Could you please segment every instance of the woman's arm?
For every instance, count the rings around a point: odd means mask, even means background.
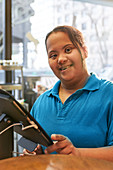
[[[53,138],[51,139],[55,141],[53,145],[50,146],[45,149],[45,154],[47,154],[51,153],[55,151],[60,154],[69,154],[77,156],[89,157],[101,159],[112,161],[113,161],[113,146],[104,147],[98,148],[78,148],[74,147],[74,146],[68,138],[62,135],[58,135],[54,134],[50,137]]]

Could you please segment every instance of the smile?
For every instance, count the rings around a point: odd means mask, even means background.
[[[59,68],[60,72],[61,71],[65,70],[72,66],[74,65],[72,63],[71,65]]]

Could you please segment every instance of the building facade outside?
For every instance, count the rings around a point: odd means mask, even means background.
[[[79,30],[83,32],[88,47],[89,55],[89,56],[87,60],[89,70],[96,72],[99,75],[103,76],[104,71],[108,69],[108,73],[107,77],[108,79],[112,79],[110,74],[109,73],[113,66],[113,51],[112,49],[113,45],[112,41],[113,33],[113,28],[112,30],[113,24],[112,16],[113,14],[113,7],[108,7],[94,4],[79,2],[80,1],[58,0],[60,1],[54,0],[48,0],[47,2],[44,0],[37,0],[39,1],[35,1],[33,9],[34,9],[35,13],[35,15],[31,18],[32,26],[32,32],[37,39],[39,40],[39,44],[37,48],[37,52],[34,63],[34,68],[43,68],[47,67],[48,69],[47,60],[47,56],[45,48],[44,39],[46,35],[50,30],[56,26],[61,25],[72,25],[79,29]],[[34,22],[36,23],[38,24],[34,24]],[[37,8],[36,6],[37,3]]]

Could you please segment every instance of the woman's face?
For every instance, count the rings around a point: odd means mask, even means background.
[[[47,41],[47,45],[48,61],[50,66],[54,73],[62,82],[69,81],[76,81],[80,79],[85,74],[83,74],[85,70],[84,64],[85,54],[83,49],[79,46],[79,47],[81,51],[83,60],[82,61],[81,56],[78,50],[73,44],[70,40],[67,34],[63,32],[56,32],[58,33],[53,33],[48,37]]]

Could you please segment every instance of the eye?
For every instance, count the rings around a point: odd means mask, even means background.
[[[73,50],[69,47],[64,50],[66,51],[64,52],[69,53]]]
[[[57,56],[57,54],[51,54],[50,53],[49,58],[55,59]]]

